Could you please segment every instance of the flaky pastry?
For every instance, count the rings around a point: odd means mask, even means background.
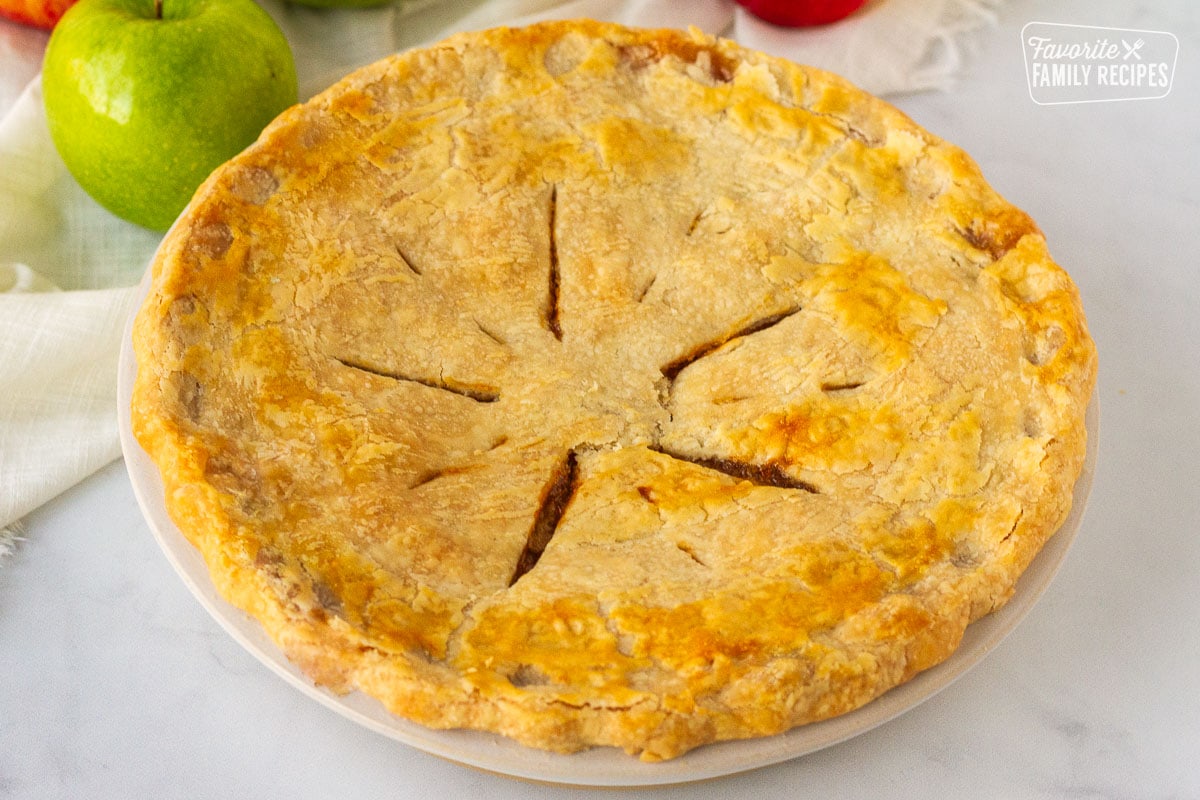
[[[1034,222],[993,192],[968,156],[838,77],[700,35],[573,21],[465,34],[370,65],[274,121],[253,146],[212,175],[163,243],[134,332],[138,368],[132,414],[135,434],[161,470],[171,517],[205,558],[220,594],[258,619],[280,648],[319,685],[375,696],[393,713],[431,727],[482,729],[559,752],[606,744],[657,761],[709,742],[770,735],[855,709],[953,653],[968,623],[1004,605],[1021,573],[1066,517],[1085,451],[1084,415],[1097,368],[1075,285],[1052,260]]]

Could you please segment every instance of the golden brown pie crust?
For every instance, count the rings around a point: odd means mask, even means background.
[[[1004,604],[1025,567],[1066,517],[1085,450],[1084,416],[1097,365],[1074,284],[1051,259],[1036,225],[987,186],[972,160],[890,107],[834,76],[692,33],[640,30],[580,21],[466,34],[368,66],[275,121],[254,146],[212,175],[162,245],[135,329],[134,433],[162,471],[169,513],[204,556],[220,594],[258,619],[287,655],[320,685],[372,694],[396,714],[432,727],[485,729],[552,751],[610,744],[655,761],[712,741],[768,735],[854,709],[950,655],[968,623]]]

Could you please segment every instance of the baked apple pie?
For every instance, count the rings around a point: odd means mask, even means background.
[[[135,434],[161,471],[170,515],[203,555],[219,593],[258,619],[280,648],[319,685],[373,695],[395,714],[431,727],[486,730],[558,752],[608,744],[653,761],[714,741],[770,735],[854,709],[952,654],[968,624],[1006,603],[1020,574],[1066,517],[1085,452],[1084,416],[1097,366],[1074,283],[1052,260],[1036,224],[990,189],[969,157],[844,80],[693,32],[647,31],[577,20],[466,34],[368,66],[274,121],[253,146],[212,175],[161,245],[134,332],[138,368],[132,414]]]

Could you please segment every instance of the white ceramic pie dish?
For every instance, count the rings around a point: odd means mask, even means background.
[[[669,762],[645,763],[612,748],[600,748],[572,755],[559,755],[529,748],[499,736],[478,732],[433,730],[389,714],[378,701],[357,691],[342,697],[317,686],[290,663],[253,618],[223,600],[216,592],[200,554],[179,531],[165,509],[160,472],[132,436],[130,411],[132,387],[137,367],[128,323],[122,345],[118,373],[119,428],[123,454],[135,495],[150,528],[173,567],[197,599],[237,642],[299,691],[365,727],[403,743],[454,762],[516,778],[581,786],[644,786],[683,783],[734,774],[803,756],[873,729],[923,702],[964,674],[1002,641],[1032,609],[1059,569],[1079,529],[1092,483],[1096,459],[1099,411],[1094,396],[1087,412],[1088,441],[1084,469],[1074,489],[1073,511],[1021,578],[1013,597],[1003,609],[969,626],[959,647],[949,659],[852,713],[771,737],[706,745]],[[148,272],[141,284],[142,299],[149,288]]]

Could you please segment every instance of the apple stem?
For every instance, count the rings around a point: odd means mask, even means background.
[[[154,9],[155,7],[155,18],[161,20],[162,16],[163,0],[155,0]]]

